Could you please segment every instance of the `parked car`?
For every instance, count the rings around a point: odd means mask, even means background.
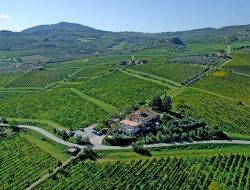
[[[84,128],[79,128],[80,131],[84,131]]]
[[[101,136],[102,134],[102,132],[98,132],[97,135]]]

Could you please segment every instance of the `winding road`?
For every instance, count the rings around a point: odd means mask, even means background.
[[[152,147],[171,146],[180,145],[199,144],[241,144],[250,145],[250,141],[240,140],[203,140],[201,141],[188,141],[178,142],[162,143],[146,145],[143,146],[146,147]],[[71,147],[76,145],[76,144],[69,142],[63,140],[40,128],[35,126],[22,125],[18,125],[18,127],[23,128],[31,129],[36,131],[44,135],[54,141],[67,146]],[[131,145],[125,146],[113,146],[97,145],[93,145],[93,149],[102,150],[107,150],[124,149],[128,149],[132,148]],[[87,146],[77,145],[80,148],[84,148]]]

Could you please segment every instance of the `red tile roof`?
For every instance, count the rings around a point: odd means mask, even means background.
[[[132,127],[136,127],[140,125],[140,123],[132,121],[126,119],[121,121],[119,122],[121,123]]]

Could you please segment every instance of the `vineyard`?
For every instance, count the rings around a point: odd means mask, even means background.
[[[191,63],[199,64],[209,66],[215,65],[219,63],[220,60],[221,59],[216,56],[212,56],[208,57],[210,56],[193,55],[185,55],[187,56],[183,56],[177,57],[171,60],[171,62],[180,62],[188,64]]]
[[[97,106],[96,104],[89,102],[68,89],[58,89],[56,90],[43,92],[35,95],[14,100],[7,101],[0,103],[0,115],[13,118],[34,119],[50,120],[63,126],[66,127],[78,128],[78,126],[83,125],[88,125],[100,122],[106,120],[108,117],[108,113]]]
[[[84,68],[79,72],[75,75],[73,76],[76,77],[93,77],[105,74],[110,72],[111,67],[105,66],[97,66],[93,67],[88,67]]]
[[[5,69],[14,68],[18,66],[18,63],[14,62],[14,60],[10,60],[13,62],[5,62],[5,59],[0,57],[0,69]],[[2,58],[2,62],[1,60]]]
[[[249,105],[250,105],[250,95],[249,97],[250,91],[250,77],[249,77],[242,75],[232,73],[221,70],[217,70],[209,74],[209,76],[202,79],[197,83],[194,86],[194,87],[202,89],[229,97],[235,100],[240,101]]]
[[[65,168],[36,188],[41,190],[46,188],[51,189],[106,189],[127,189],[131,190],[144,189],[156,190],[171,189],[185,190],[183,189],[204,190],[212,187],[227,187],[233,189],[250,189],[250,164],[249,166],[250,157],[243,155],[220,155],[206,157],[183,157],[179,158],[173,157],[167,157],[159,159],[145,159],[121,161],[120,160],[114,161],[98,162],[82,161],[75,165],[71,165]]]
[[[52,83],[57,82],[61,80],[65,77],[67,77],[67,76],[75,71],[75,69],[57,69],[59,70],[54,70],[38,71],[28,72],[16,78],[11,82],[8,84],[4,86],[8,88],[27,87],[44,87],[49,84]]]
[[[16,73],[1,73],[0,76],[0,87],[2,87],[10,82],[22,74],[23,73],[18,72]]]
[[[231,133],[245,135],[250,135],[249,128],[250,124],[250,120],[249,116],[250,108],[242,105],[238,105],[236,102],[216,96],[212,95],[200,91],[189,89],[187,89],[179,95],[175,97],[173,101],[174,103],[174,109],[181,112],[185,115],[197,119],[205,120],[208,125],[221,127],[225,131]]]
[[[0,90],[0,102],[5,101],[11,99],[17,98],[21,98],[28,95],[32,95],[34,93],[36,92],[28,92],[22,91],[16,92],[18,91],[14,92],[13,91],[11,92],[1,92]]]
[[[225,69],[245,74],[250,75],[250,52],[236,51],[232,53],[233,59],[233,60],[228,63],[222,67]]]
[[[43,56],[39,55],[27,55],[29,56],[24,56],[20,57],[21,61],[24,63],[40,63],[38,62],[43,63],[47,61],[47,58]]]
[[[157,94],[166,94],[169,89],[169,87],[156,83],[152,81],[146,80],[136,77],[119,72],[121,71],[116,71],[116,72],[97,78],[93,80],[86,81],[86,82],[73,87],[83,92],[88,95],[119,108],[126,106],[134,105],[151,99]]]
[[[22,138],[17,135],[13,135],[0,141],[0,164],[1,162],[0,171],[0,185],[1,189],[15,189],[17,190],[24,189],[47,173],[49,169],[53,169],[56,164],[56,159],[33,144]]]
[[[168,62],[164,64],[149,64],[136,66],[130,67],[129,68],[134,70],[150,74],[165,78],[178,82],[181,82],[190,77],[202,71],[205,68],[193,65],[178,63],[170,63]]]
[[[76,60],[60,63],[60,67],[73,68],[77,67],[78,68],[88,66],[92,66],[109,65],[115,65],[120,63],[120,61],[124,60],[128,60],[132,57],[129,55],[114,55],[112,56],[106,56],[96,57],[89,59],[84,59]]]

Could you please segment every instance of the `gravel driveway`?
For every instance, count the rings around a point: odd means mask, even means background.
[[[91,126],[90,126],[86,128],[84,128],[84,131],[80,131],[80,130],[75,131],[76,134],[78,134],[82,135],[83,139],[85,137],[89,137],[90,141],[94,146],[98,146],[102,145],[102,141],[104,137],[104,135],[102,135],[100,136],[93,133],[92,134],[92,129],[97,125],[93,125]]]

